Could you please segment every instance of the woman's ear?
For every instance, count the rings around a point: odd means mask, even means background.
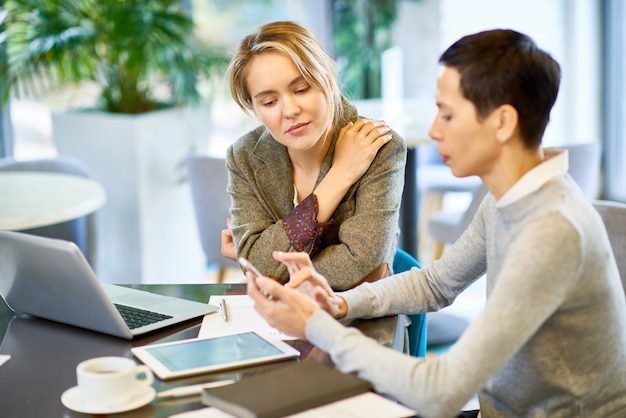
[[[512,138],[518,129],[518,121],[519,115],[516,109],[512,105],[506,104],[498,107],[493,113],[495,129],[495,136],[496,140],[499,144],[503,144]]]

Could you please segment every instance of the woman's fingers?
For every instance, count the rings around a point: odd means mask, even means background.
[[[246,272],[247,282],[247,294],[256,302],[261,302],[268,297],[263,294],[261,290],[258,286],[256,282],[256,276],[250,272]]]
[[[266,319],[270,325],[288,334],[301,338],[305,338],[305,330],[307,321],[310,317],[319,307],[314,300],[298,293],[292,289],[284,288],[275,281],[270,278],[263,276],[254,278],[250,274],[248,284],[248,294],[255,302],[254,307],[257,312]]]
[[[360,119],[345,126],[340,134],[336,149],[336,153],[342,154],[342,149],[349,153],[359,148],[365,151],[364,155],[370,163],[376,154],[381,147],[392,139],[391,129],[381,120]],[[355,156],[349,154],[348,161],[351,161]]]
[[[303,252],[290,252],[274,251],[273,254],[273,258],[278,261],[282,262],[287,268],[290,276],[290,278],[297,274],[302,268],[307,267],[312,267],[312,263],[308,254]]]
[[[307,282],[314,286],[318,286],[327,287],[327,280],[322,276],[314,270],[313,266],[305,266],[297,272],[294,275],[290,276],[290,280],[285,284],[286,287],[295,288],[301,287]]]
[[[262,276],[262,277],[255,279],[257,285],[262,294],[271,300],[280,298],[281,290],[283,290],[283,286],[276,281],[270,278],[266,278]]]
[[[371,144],[372,143],[379,139],[384,139],[388,138],[391,139],[391,135],[390,133],[391,129],[384,121],[380,120],[358,119],[353,125],[353,129],[359,134],[363,135],[363,138],[369,139]]]
[[[274,259],[278,261],[285,262],[290,262],[294,263],[298,265],[312,265],[309,254],[305,252],[294,252],[274,251],[272,254]]]
[[[221,254],[225,257],[236,261],[237,257],[236,250],[233,237],[230,229],[225,229],[221,231]]]

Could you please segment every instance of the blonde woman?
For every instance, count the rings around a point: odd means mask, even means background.
[[[404,141],[382,121],[359,117],[356,108],[343,97],[338,86],[333,61],[309,30],[293,22],[275,22],[264,25],[241,41],[231,61],[229,71],[232,96],[242,109],[255,115],[263,124],[237,140],[228,150],[226,160],[229,176],[228,190],[232,198],[230,228],[223,233],[223,253],[233,259],[239,256],[247,258],[265,274],[285,281],[290,277],[286,267],[272,258],[272,251],[303,251],[309,254],[317,270],[324,273],[335,290],[347,289],[363,281],[374,281],[389,274],[399,233],[398,218],[404,179],[406,148]]]

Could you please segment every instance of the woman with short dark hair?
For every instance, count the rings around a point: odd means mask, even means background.
[[[442,56],[436,96],[438,111],[429,133],[438,143],[439,154],[457,177],[479,175],[489,191],[468,229],[432,266],[412,270],[375,283],[367,283],[345,292],[335,293],[302,253],[276,253],[274,257],[291,268],[291,281],[284,287],[264,277],[248,280],[248,293],[255,301],[255,308],[274,326],[294,336],[307,339],[329,355],[343,372],[353,372],[370,381],[378,392],[391,395],[426,417],[454,417],[472,396],[478,391],[481,417],[626,417],[626,303],[618,270],[602,219],[567,171],[567,151],[544,150],[539,145],[560,85],[560,65],[526,36],[511,30],[494,30],[467,36],[454,43]],[[447,353],[433,358],[420,359],[392,351],[334,320],[435,311],[450,305],[457,295],[486,273],[487,299],[484,309]]]

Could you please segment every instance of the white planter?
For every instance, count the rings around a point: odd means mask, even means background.
[[[97,255],[96,268],[99,278],[103,281],[114,283],[159,283],[192,282],[204,271],[204,259],[199,242],[189,187],[184,178],[184,159],[188,154],[205,151],[210,125],[210,107],[203,107],[167,109],[140,115],[126,115],[89,111],[53,113],[53,137],[59,154],[77,157],[91,168],[96,179],[101,182],[107,193],[107,203],[97,214]]]

